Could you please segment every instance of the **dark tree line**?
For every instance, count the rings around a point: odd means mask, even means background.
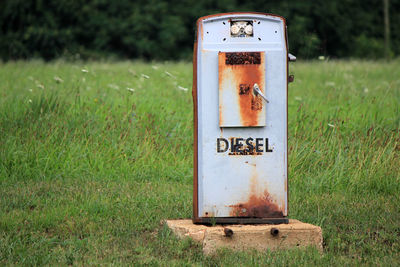
[[[201,16],[216,13],[236,11],[253,11],[273,13],[284,16],[288,22],[290,50],[300,58],[314,58],[321,55],[332,57],[346,57],[379,58],[388,55],[393,57],[400,55],[400,0],[390,0],[388,12],[384,12],[384,0],[306,0],[302,1],[288,0],[281,1],[263,0],[242,1],[236,0],[145,0],[120,0],[116,1],[106,0],[1,0],[0,5],[0,57],[4,60],[38,57],[49,59],[60,57],[100,58],[107,57],[156,59],[160,60],[171,59],[187,59],[191,57],[196,19]],[[384,35],[388,30],[385,26],[384,13],[388,14],[390,19],[389,36]],[[385,45],[385,40],[389,38],[391,42],[390,46]],[[390,51],[385,50],[387,46]]]

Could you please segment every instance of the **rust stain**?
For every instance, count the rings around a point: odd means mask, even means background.
[[[200,36],[202,42],[203,40],[203,23],[200,23],[199,25],[200,29],[200,33],[201,37]]]
[[[245,161],[245,163],[250,165],[254,167],[258,166],[255,164],[257,163],[249,163],[249,161]]]
[[[260,152],[255,152],[255,151],[254,147],[251,151],[234,152],[230,152],[227,154],[233,156],[240,155],[261,155],[264,153]]]
[[[232,84],[237,88],[235,93],[238,100],[240,121],[243,126],[259,126],[259,120],[260,112],[263,112],[263,103],[260,96],[256,96],[253,92],[253,87],[256,82],[259,85],[262,92],[264,92],[265,74],[265,69],[264,62],[265,54],[261,52],[244,52],[240,53],[222,53],[223,58],[220,58],[219,63],[219,90],[224,90],[223,85],[225,81],[230,80]],[[220,105],[220,122],[223,122],[223,111],[224,107]]]
[[[261,64],[261,53],[259,52],[229,52],[225,53],[225,64],[228,65],[240,65],[257,64],[257,65]]]
[[[263,152],[257,152],[254,144],[252,147],[251,147],[245,144],[244,143],[240,151],[236,151],[232,152],[232,151],[227,154],[230,155],[234,155],[232,156],[239,155],[263,155]]]
[[[258,96],[254,96],[253,92],[249,92],[248,94],[244,95],[240,95],[239,99],[240,111],[241,120],[244,126],[256,126],[258,123],[258,113],[261,109],[252,109],[253,104]],[[236,66],[233,67],[234,75],[239,78],[243,83],[250,84],[251,88],[254,83],[260,83],[260,79],[259,77],[261,74],[259,70],[258,66],[248,65],[244,68],[239,68]]]
[[[284,176],[284,189],[286,193],[287,191],[288,185],[287,184],[287,180]]]
[[[252,146],[249,146],[245,144],[242,144],[240,148],[241,151],[236,151],[237,148],[236,147],[235,141],[236,137],[228,137],[229,143],[228,155],[231,156],[243,156],[247,155],[254,156],[262,155],[264,153],[262,152],[257,152],[256,150],[256,146],[254,142],[250,142]],[[221,126],[221,138],[222,136],[222,130],[223,128]],[[235,146],[235,148],[231,147],[234,146]]]
[[[276,203],[274,203],[266,188],[260,195],[259,190],[259,185],[257,181],[257,175],[256,173],[251,177],[250,186],[250,193],[247,202],[239,203],[235,205],[230,205],[231,209],[230,216],[237,217],[245,217],[268,218],[280,218],[284,217],[283,213]]]
[[[263,82],[260,76],[264,75],[261,68],[257,65],[233,65],[232,68],[235,77],[239,80],[241,85],[245,84],[251,89],[245,94],[240,94],[240,85],[238,87],[239,101],[241,121],[244,126],[258,126],[258,114],[262,109],[262,104],[260,96],[255,96],[252,89],[253,85],[256,83],[260,85],[263,89]]]
[[[221,95],[221,91],[223,90],[222,84],[224,77],[223,78],[224,74],[223,71],[224,67],[220,59],[221,55],[220,53],[219,56],[219,62],[218,66],[219,72],[219,82],[218,80],[219,86],[218,84],[219,95]],[[223,112],[224,106],[220,104],[219,107],[219,124],[222,125],[224,124]]]
[[[235,142],[235,137],[228,137],[229,143],[228,155],[232,156],[252,155],[252,156],[259,155],[263,155],[263,152],[257,152],[256,150],[256,146],[254,142],[250,141],[251,146],[250,146],[246,144],[241,144],[240,151],[236,151],[237,149]],[[221,133],[222,135],[222,130],[223,128],[221,127]],[[235,146],[235,148],[231,147],[234,146]]]

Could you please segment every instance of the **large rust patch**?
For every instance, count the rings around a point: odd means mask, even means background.
[[[283,212],[276,203],[274,203],[270,195],[266,189],[262,193],[258,193],[259,188],[259,184],[257,182],[257,178],[254,174],[251,179],[251,185],[248,199],[246,202],[240,203],[234,205],[230,205],[231,209],[230,216],[237,217],[244,217],[267,218],[280,218],[284,217]]]
[[[225,64],[228,65],[238,65],[257,64],[261,64],[261,53],[259,52],[228,52],[224,54],[226,55],[225,59]]]
[[[259,86],[261,91],[264,93],[265,83],[265,56],[264,52],[219,52],[219,91],[220,127],[255,126],[265,126],[265,109],[261,97],[254,94],[253,87],[256,82]]]
[[[283,217],[283,213],[276,204],[271,202],[271,198],[266,190],[262,196],[251,195],[248,201],[244,203],[240,203],[236,205],[231,205],[232,209],[229,216],[238,217],[245,217],[268,218],[279,218]]]

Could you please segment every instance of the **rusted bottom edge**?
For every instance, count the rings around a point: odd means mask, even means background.
[[[209,225],[218,224],[287,224],[289,223],[289,219],[285,217],[283,218],[259,218],[239,217],[216,217],[212,218],[193,218],[193,223],[196,224],[205,224]]]

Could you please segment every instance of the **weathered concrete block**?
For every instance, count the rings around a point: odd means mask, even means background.
[[[190,219],[184,219],[180,220],[166,220],[165,222],[170,229],[180,238],[189,237],[196,241],[202,243],[204,254],[213,254],[218,248],[225,247],[235,250],[255,249],[261,251],[269,250],[286,249],[296,247],[302,247],[313,246],[322,252],[322,231],[320,227],[305,223],[296,220],[290,219],[289,224],[269,225],[265,224],[251,225],[221,225],[209,226],[193,224]]]

